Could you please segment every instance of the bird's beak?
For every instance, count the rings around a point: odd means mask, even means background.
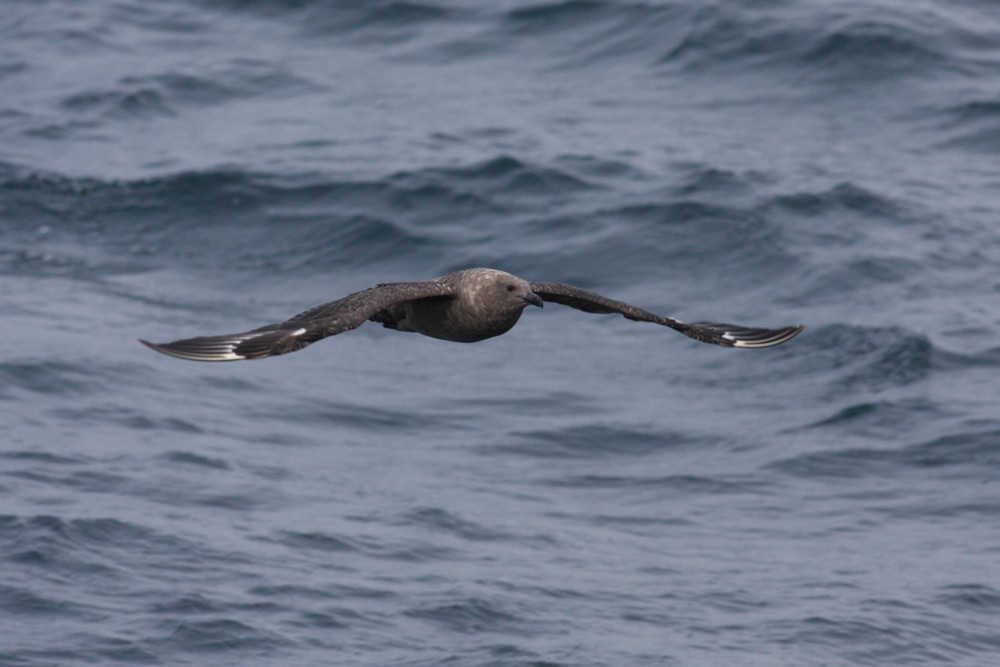
[[[543,299],[534,293],[529,290],[526,295],[521,298],[528,304],[536,306],[540,308],[544,308],[544,303]]]

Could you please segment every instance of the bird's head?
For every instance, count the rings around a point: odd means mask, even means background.
[[[513,308],[523,308],[529,305],[540,307],[544,306],[543,300],[531,290],[531,284],[525,280],[513,275],[498,271],[495,282],[491,290],[491,298],[509,305]]]
[[[521,310],[529,305],[543,307],[543,300],[531,290],[531,284],[527,281],[511,274],[493,269],[480,269],[471,271],[470,276],[475,282],[474,290],[478,300],[482,299],[494,304],[503,304],[505,310]]]

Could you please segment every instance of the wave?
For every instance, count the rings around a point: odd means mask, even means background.
[[[626,58],[656,68],[676,69],[686,74],[754,71],[759,76],[762,68],[795,72],[795,84],[824,83],[853,84],[882,81],[903,75],[926,76],[928,72],[945,71],[971,65],[958,60],[949,40],[972,38],[967,25],[949,15],[920,14],[883,6],[860,11],[829,7],[798,14],[766,6],[745,6],[732,3],[674,3],[666,5],[638,2],[620,3],[583,0],[529,4],[503,13],[502,33],[508,38],[496,46],[515,40],[524,48],[555,50],[563,54],[562,66],[578,67],[593,66],[596,62]]]
[[[929,72],[946,71],[958,65],[955,54],[948,49],[941,28],[963,34],[964,26],[943,16],[932,20],[911,12],[896,11],[883,7],[860,11],[846,11],[831,7],[800,15],[761,8],[752,10],[726,2],[699,9],[692,14],[689,25],[681,39],[660,58],[659,64],[682,68],[685,73],[709,72],[717,73],[721,70],[747,71],[752,67],[757,74],[765,67],[793,73],[791,83],[797,86],[834,84],[847,86],[881,82],[903,76],[927,76]]]
[[[43,596],[21,587],[4,585],[0,585],[0,609],[6,613],[20,616],[25,615],[30,617],[47,616],[57,617],[61,616],[76,617],[85,615],[83,609],[79,606],[58,598]]]
[[[807,359],[798,359],[801,373],[825,376],[828,380],[827,393],[828,398],[851,395],[862,391],[875,394],[888,389],[913,384],[928,377],[934,369],[935,348],[927,337],[896,327],[867,327],[836,324],[812,328],[810,335],[810,353]]]
[[[171,656],[194,654],[215,654],[236,651],[244,651],[256,656],[272,653],[284,648],[292,646],[293,642],[279,633],[268,630],[263,624],[249,624],[227,618],[217,619],[186,620],[179,623],[168,636],[150,642],[160,654],[166,656],[169,661]],[[187,614],[182,618],[191,618]]]
[[[787,213],[799,217],[819,218],[844,213],[863,216],[868,220],[895,223],[910,214],[909,210],[903,203],[851,182],[843,182],[821,191],[804,191],[786,194],[771,195],[763,200],[759,206],[761,211],[778,214]]]
[[[76,399],[95,395],[102,396],[113,392],[118,387],[130,385],[136,376],[141,375],[143,367],[137,364],[113,362],[103,360],[67,361],[58,358],[48,359],[14,359],[0,361],[0,400],[31,399],[32,395],[61,396]]]
[[[143,120],[152,117],[175,117],[188,105],[217,105],[236,99],[260,96],[293,95],[316,89],[314,84],[272,63],[247,58],[230,61],[222,68],[200,69],[196,72],[172,71],[150,75],[125,77],[117,81],[114,88],[78,90],[67,95],[59,103],[69,118],[65,123],[78,123],[82,120],[99,120],[105,117],[116,121]]]
[[[863,293],[866,301],[878,298],[873,290],[883,289],[882,298],[898,298],[898,292],[890,291],[897,285],[918,286],[930,270],[945,269],[957,263],[957,253],[933,240],[942,233],[942,221],[925,208],[904,200],[847,182],[825,190],[774,194],[761,199],[753,209],[783,229],[787,246],[793,252],[810,253],[809,268],[798,277],[794,292],[787,297],[791,303],[812,305],[843,300],[848,294]],[[968,255],[963,255],[962,262],[969,263]]]
[[[449,600],[436,605],[431,604],[409,609],[404,612],[406,616],[434,623],[450,631],[464,634],[484,632],[504,633],[509,632],[530,636],[541,631],[529,622],[522,610],[509,609],[501,602],[481,597],[468,597],[463,599]]]
[[[598,187],[563,169],[529,164],[505,155],[460,167],[431,167],[368,180],[332,180],[316,173],[285,176],[230,170],[184,173],[129,181],[102,181],[28,172],[9,164],[0,166],[0,210],[16,235],[0,253],[0,270],[19,275],[59,275],[112,274],[147,271],[180,261],[189,269],[217,266],[222,255],[224,265],[243,271],[295,272],[357,266],[381,260],[425,258],[431,264],[441,261],[458,242],[490,239],[492,233],[473,224],[510,208],[513,200],[525,208],[540,197],[569,196]]]
[[[285,548],[288,553],[298,553],[304,551],[313,551],[324,554],[345,554],[358,553],[370,558],[412,563],[442,561],[454,561],[460,552],[453,546],[432,541],[410,540],[403,543],[388,539],[365,536],[348,538],[323,531],[280,531],[278,533],[257,539],[262,542],[279,545]],[[391,591],[387,590],[353,587],[349,594],[353,597],[392,597]]]
[[[1000,101],[992,98],[971,100],[942,109],[936,114],[939,119],[936,129],[945,137],[936,143],[939,149],[956,149],[993,155],[1000,149]]]
[[[637,493],[652,489],[663,495],[682,497],[687,500],[700,495],[735,495],[750,494],[759,495],[770,492],[772,484],[758,477],[742,476],[660,475],[609,475],[591,474],[589,475],[561,476],[544,482],[548,486],[578,489],[621,489]],[[615,522],[606,516],[601,525],[611,525]],[[630,521],[624,519],[620,522],[626,526]],[[677,522],[673,518],[669,522]]]
[[[1000,592],[990,586],[978,584],[958,584],[954,585],[944,586],[936,598],[938,602],[956,611],[988,615],[994,615],[1000,608]]]
[[[398,432],[402,427],[410,431],[427,431],[432,432],[440,430],[462,429],[462,417],[432,414],[416,414],[409,410],[395,410],[357,403],[324,399],[299,399],[292,405],[283,405],[271,408],[254,408],[253,418],[272,419],[322,427],[354,428],[364,433],[379,431]]]
[[[903,423],[908,430],[919,428],[919,424],[936,421],[946,415],[938,404],[929,400],[916,398],[896,401],[886,400],[864,401],[852,404],[838,410],[832,415],[819,420],[807,426],[806,429],[829,429],[846,430],[853,434],[871,437],[888,437],[898,434]]]
[[[407,30],[381,34],[390,44],[408,40],[415,47],[408,53],[443,65],[473,58],[506,58],[512,53],[531,58],[532,66],[546,70],[587,69],[615,64],[626,64],[666,74],[696,75],[752,74],[758,82],[770,79],[783,86],[824,88],[894,83],[900,78],[975,72],[983,67],[973,50],[954,49],[954,43],[979,43],[987,37],[949,11],[910,12],[884,3],[868,8],[823,7],[807,12],[788,12],[784,6],[761,6],[719,2],[650,3],[591,0],[560,0],[530,3],[494,12],[472,9],[463,12],[432,6],[397,14],[413,16],[406,23]],[[326,22],[323,29],[336,33],[349,25],[353,31],[378,30],[379,22],[368,14],[357,14]],[[397,13],[386,11],[389,23]]]
[[[282,174],[223,169],[200,172],[184,172],[157,177],[107,181],[31,171],[9,163],[0,163],[0,204],[12,223],[27,217],[27,212],[48,214],[40,222],[100,217],[102,222],[120,222],[119,216],[170,207],[175,212],[171,226],[183,227],[202,223],[187,216],[210,217],[216,225],[232,224],[232,216],[248,210],[280,211],[291,206],[298,210],[321,207],[354,213],[378,210],[420,214],[431,217],[448,210],[456,217],[468,212],[472,206],[504,210],[498,200],[511,196],[535,197],[585,191],[599,187],[565,169],[527,163],[506,154],[458,167],[431,166],[418,171],[402,171],[371,180],[332,180],[325,175],[312,173]],[[593,159],[588,166],[595,169]],[[217,215],[229,211],[229,216]]]
[[[504,444],[495,446],[495,450],[538,458],[619,458],[623,456],[643,456],[667,449],[704,442],[703,438],[688,433],[640,430],[630,426],[615,426],[601,422],[588,425],[577,425],[560,428],[514,433]]]
[[[48,396],[69,395],[83,396],[100,390],[99,386],[95,385],[90,369],[84,365],[54,360],[25,361],[8,360],[0,363],[0,397],[10,399],[15,390]]]
[[[976,479],[992,477],[1000,466],[1000,450],[996,447],[1000,434],[1000,428],[951,434],[915,444],[892,448],[852,447],[808,454],[785,459],[769,464],[768,468],[799,477],[849,477],[855,479],[868,476],[888,479],[917,470],[948,468],[960,469],[963,476]]]
[[[505,531],[497,530],[461,517],[454,513],[440,508],[432,507],[418,507],[406,513],[401,522],[405,525],[410,525],[429,529],[453,536],[465,540],[477,542],[484,541],[499,541],[514,540],[516,536]]]
[[[150,556],[160,549],[165,553],[176,553],[181,550],[189,550],[196,546],[178,537],[166,535],[138,525],[112,518],[89,518],[65,519],[51,515],[38,515],[27,517],[3,514],[0,518],[0,539],[7,550],[7,561],[45,565],[51,573],[72,578],[85,572],[96,577],[114,576],[118,568],[112,561],[95,555],[107,551],[126,553],[134,550]]]
[[[414,30],[426,24],[446,20],[455,16],[460,11],[442,3],[395,0],[379,0],[363,3],[331,3],[318,0],[225,0],[216,5],[228,11],[251,12],[272,20],[276,18],[298,25],[304,33],[314,36],[346,34],[355,39],[369,39],[374,35],[390,41],[402,41],[416,34]]]
[[[505,20],[522,30],[534,34],[551,30],[577,29],[582,25],[611,16],[619,16],[629,8],[629,3],[612,3],[595,0],[565,0],[561,1],[531,4],[508,11],[504,16]],[[642,5],[631,5],[636,8]]]

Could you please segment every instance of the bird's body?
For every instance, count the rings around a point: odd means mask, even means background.
[[[476,342],[507,333],[517,322],[527,305],[543,306],[545,301],[563,304],[589,313],[618,313],[631,320],[651,322],[672,328],[696,340],[731,347],[757,348],[773,346],[789,340],[803,330],[801,325],[772,329],[752,328],[726,324],[700,323],[687,324],[573,286],[560,283],[533,283],[496,269],[478,268],[459,271],[428,281],[381,284],[305,311],[285,321],[242,333],[217,336],[204,336],[161,344],[139,341],[153,349],[170,356],[199,361],[227,361],[268,357],[299,350],[318,340],[356,328],[366,321],[373,321],[398,331],[419,333],[430,337],[453,342]]]
[[[446,296],[411,299],[395,305],[369,318],[395,330],[419,333],[430,337],[453,342],[476,342],[505,333],[515,325],[527,305],[542,305],[542,300],[531,292],[531,284],[508,273],[490,269],[471,269],[453,273],[435,280],[447,286],[451,293]]]

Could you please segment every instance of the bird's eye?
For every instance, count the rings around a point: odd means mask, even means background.
[[[505,289],[509,292],[511,292],[515,290],[515,286],[513,285],[507,285]]]

